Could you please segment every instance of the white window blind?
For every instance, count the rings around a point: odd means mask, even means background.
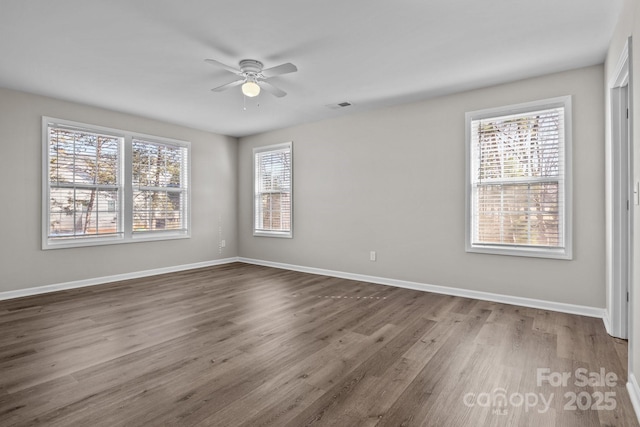
[[[183,146],[152,142],[139,139],[133,139],[132,146],[133,160],[132,164],[133,174],[133,233],[176,231],[186,232],[187,227],[186,218],[188,171],[188,153],[187,148]]]
[[[119,136],[109,135],[51,123],[47,128],[47,143],[48,165],[47,169],[48,185],[46,234],[48,239],[54,241],[65,241],[103,237],[122,237],[122,219],[119,207],[122,195],[121,158],[123,138]]]
[[[132,242],[143,240],[160,240],[189,237],[189,156],[190,144],[186,142],[58,119],[43,117],[43,174],[42,249],[53,249]]]
[[[291,143],[268,146],[254,149],[254,235],[260,235],[286,237],[292,237],[292,147]]]
[[[517,255],[543,256],[565,258],[570,256],[570,240],[568,231],[567,162],[567,98],[560,102],[541,102],[518,108],[506,107],[507,114],[494,111],[468,115],[470,196],[470,226],[468,232],[468,249],[485,249],[489,252]]]

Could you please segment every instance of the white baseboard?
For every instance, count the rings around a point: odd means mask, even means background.
[[[190,264],[174,266],[122,274],[101,277],[82,280],[36,287],[11,291],[0,292],[0,300],[5,300],[40,294],[103,284],[113,282],[157,275],[162,274],[187,270],[225,264],[238,261],[238,257],[229,258]]]
[[[605,308],[603,315],[603,321],[606,332],[611,336],[613,336],[612,332],[611,319],[610,321],[609,311]]]
[[[239,262],[295,271],[341,278],[434,293],[477,299],[521,306],[600,318],[604,319],[606,327],[608,323],[605,313],[606,309],[541,300],[456,288],[365,275],[268,261],[239,257],[232,257],[223,259],[135,272],[88,279],[4,292],[0,292],[0,300],[4,300],[46,293],[90,286],[174,272],[219,265],[235,262]]]
[[[314,274],[323,275],[391,286],[435,293],[469,298],[547,310],[598,318],[604,318],[605,309],[601,308],[577,305],[520,297],[442,286],[364,275],[289,264],[239,257],[238,261],[246,263]]]
[[[629,378],[627,384],[627,389],[629,393],[632,404],[639,422],[640,422],[640,388],[635,376],[633,373],[629,373]]]

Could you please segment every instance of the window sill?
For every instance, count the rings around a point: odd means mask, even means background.
[[[484,245],[474,245],[468,245],[465,252],[472,253],[478,253],[495,255],[512,256],[566,260],[572,260],[572,254],[570,249],[566,248],[544,248],[522,247],[511,247]]]
[[[287,238],[293,238],[292,233],[291,231],[284,232],[272,231],[258,231],[254,230],[253,235],[255,237],[266,237]]]
[[[143,235],[135,234],[129,238],[121,237],[111,237],[95,238],[79,239],[75,240],[71,239],[67,240],[48,240],[43,243],[42,249],[46,250],[65,249],[72,248],[98,246],[135,243],[151,241],[171,240],[180,239],[186,239],[190,238],[190,234],[187,232],[181,232],[177,233],[155,233],[147,235]]]
[[[62,239],[44,240],[42,248],[44,250],[63,249],[81,247],[98,246],[127,243],[124,237],[104,237],[102,238],[71,239]]]

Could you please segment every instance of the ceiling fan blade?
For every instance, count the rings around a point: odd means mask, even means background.
[[[235,68],[227,65],[216,60],[212,59],[205,59],[205,62],[207,62],[211,64],[219,67],[225,69],[225,70],[235,74],[241,74],[241,70]]]
[[[277,97],[284,97],[286,94],[286,92],[280,89],[268,82],[263,80],[261,80],[257,82],[260,87],[261,87],[266,91]]]
[[[261,73],[265,78],[273,77],[273,76],[285,74],[295,72],[297,71],[297,67],[290,63],[285,63],[277,66],[262,70]]]
[[[244,79],[240,79],[230,83],[211,89],[211,91],[218,92],[220,92],[236,86],[241,85],[245,81]]]

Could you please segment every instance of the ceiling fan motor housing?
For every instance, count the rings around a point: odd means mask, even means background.
[[[248,59],[240,60],[239,64],[240,68],[243,73],[252,74],[258,74],[263,70],[263,65],[260,61]]]

